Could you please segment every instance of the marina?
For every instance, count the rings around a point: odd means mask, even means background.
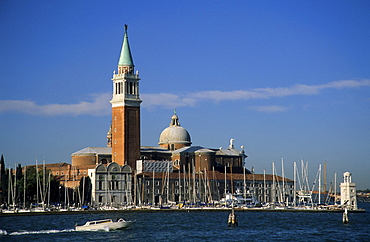
[[[286,184],[288,179],[283,178],[275,175],[276,172],[273,161],[273,171],[272,182],[268,193],[273,194],[267,202],[266,197],[266,188],[265,173],[263,177],[265,179],[256,186],[255,177],[252,173],[253,181],[247,188],[246,173],[243,174],[243,178],[240,182],[230,181],[231,185],[226,185],[227,181],[226,176],[226,168],[225,166],[224,193],[220,200],[214,200],[215,195],[204,172],[204,178],[198,174],[193,173],[193,179],[184,179],[183,184],[189,183],[189,187],[193,186],[192,192],[187,191],[188,195],[183,197],[188,200],[181,200],[181,195],[177,198],[177,202],[169,200],[171,191],[171,186],[169,186],[169,172],[162,174],[165,178],[162,182],[162,195],[155,199],[153,194],[152,203],[145,203],[140,199],[139,188],[137,191],[136,178],[134,184],[136,197],[128,203],[120,204],[115,202],[95,204],[93,203],[73,203],[55,204],[45,203],[45,198],[48,194],[48,189],[44,189],[44,198],[40,204],[35,204],[27,207],[21,204],[17,204],[14,197],[8,196],[8,206],[3,205],[0,209],[0,215],[4,216],[9,215],[29,215],[41,213],[51,214],[74,213],[95,213],[123,211],[155,211],[159,210],[178,211],[200,210],[201,211],[226,211],[230,210],[247,211],[273,211],[296,212],[346,212],[357,213],[366,212],[366,210],[357,206],[356,185],[352,181],[352,175],[348,172],[343,173],[343,182],[340,183],[341,190],[340,194],[336,192],[336,185],[330,188],[328,192],[321,192],[321,164],[311,189],[308,179],[308,165],[304,166],[302,160],[302,178],[296,175],[296,163],[294,163],[294,181],[289,180],[291,185]],[[174,179],[180,189],[181,187],[181,180],[179,175],[178,180]],[[255,188],[262,187],[263,184],[263,189],[259,188],[263,195],[257,193]],[[112,197],[111,191],[105,191],[107,197]],[[228,186],[232,191],[236,188],[234,193],[227,191]],[[314,190],[316,182],[318,183],[318,190]],[[80,202],[85,201],[80,195]],[[12,187],[11,179],[8,186]],[[152,185],[154,185],[154,173]],[[85,196],[85,191],[81,193]],[[150,184],[148,180],[146,184]],[[303,181],[307,181],[305,185]],[[173,193],[171,197],[174,198]]]
[[[74,209],[46,210],[42,211],[38,210],[1,210],[0,217],[13,216],[24,216],[41,215],[39,214],[48,215],[80,214],[94,214],[115,213],[119,212],[126,213],[137,213],[144,212],[142,213],[163,212],[187,212],[192,211],[197,212],[218,212],[222,211],[227,212],[231,211],[232,207],[218,206],[175,206],[165,207],[143,206],[130,206],[124,207],[90,209]],[[301,207],[266,206],[256,207],[254,206],[235,206],[233,209],[238,212],[291,212],[314,213],[343,213],[345,209],[338,206]],[[357,209],[347,210],[350,213],[366,213],[365,207],[360,207]],[[361,203],[365,205],[370,203]]]

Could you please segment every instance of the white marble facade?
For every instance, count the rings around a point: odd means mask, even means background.
[[[104,164],[97,165],[95,169],[88,169],[89,176],[91,180],[92,186],[92,205],[107,206],[121,206],[128,205],[132,204],[132,169],[127,165],[121,166],[114,162],[107,165],[102,165]]]

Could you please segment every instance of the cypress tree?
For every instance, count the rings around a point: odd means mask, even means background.
[[[4,157],[2,154],[0,161],[0,182],[2,182],[5,174],[5,166]]]
[[[3,204],[3,195],[5,191],[5,178],[6,180],[5,171],[5,166],[4,157],[2,153],[0,161],[0,204]]]

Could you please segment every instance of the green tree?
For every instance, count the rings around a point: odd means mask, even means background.
[[[5,167],[4,157],[5,156],[1,155],[0,164],[0,204],[3,204],[4,200],[3,200],[5,196],[6,192],[5,194],[6,187],[5,184],[6,184]]]
[[[89,204],[91,200],[91,196],[92,186],[90,177],[86,176],[88,177],[81,177],[80,182],[79,189],[80,199],[82,200],[81,202],[81,206],[83,205],[87,205]]]
[[[36,203],[37,193],[37,181],[36,174],[37,176],[36,168],[33,166],[29,166],[25,171],[25,176],[24,174],[20,182],[20,190],[22,191],[26,191],[25,194],[26,205],[29,206],[29,204],[34,203]],[[23,180],[25,179],[26,181]]]
[[[55,203],[59,203],[60,198],[59,195],[59,185],[60,187],[59,181],[57,181],[55,177],[51,175],[51,170],[45,170],[45,174],[42,170],[42,168],[37,168],[40,170],[37,172],[35,166],[29,166],[21,176],[19,183],[20,204],[21,202],[22,204],[25,199],[27,208],[31,203],[39,203],[43,201],[51,204]],[[37,174],[39,175],[37,179]]]

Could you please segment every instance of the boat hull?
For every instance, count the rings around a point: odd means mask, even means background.
[[[127,221],[124,220],[115,222],[112,221],[95,224],[92,223],[94,222],[89,222],[84,225],[75,227],[76,231],[92,231],[103,230],[107,231],[124,229],[129,227],[131,226],[133,222],[131,221]]]

